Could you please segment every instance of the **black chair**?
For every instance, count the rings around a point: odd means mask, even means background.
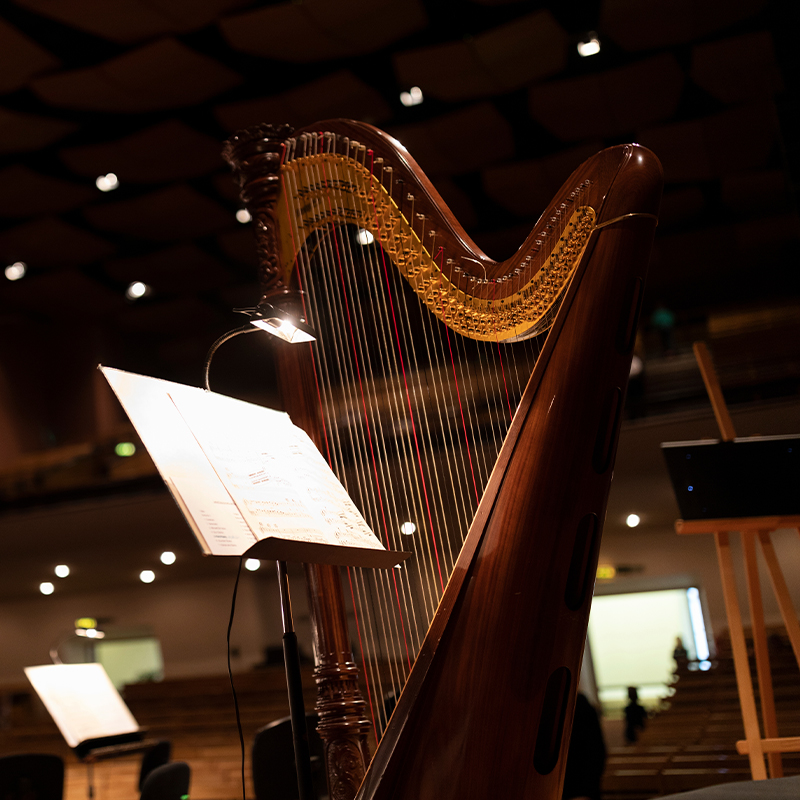
[[[63,795],[64,775],[64,762],[58,755],[44,754],[20,754],[0,757],[0,799],[5,800],[61,800]]]
[[[168,740],[159,740],[153,747],[146,751],[142,759],[139,776],[138,788],[141,793],[145,780],[151,771],[158,767],[169,763],[171,755],[171,742]]]
[[[299,796],[290,717],[286,717],[275,721],[257,731],[255,735],[252,750],[252,775],[256,800],[298,800]],[[313,781],[316,797],[321,800],[327,796],[327,786],[324,765],[324,749],[322,740],[317,732],[318,717],[316,713],[307,713],[306,720],[308,729]]]
[[[172,762],[155,768],[147,775],[144,781],[139,800],[188,800],[191,773],[189,765],[184,762]]]

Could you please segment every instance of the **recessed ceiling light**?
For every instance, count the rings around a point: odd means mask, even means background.
[[[170,551],[163,551],[160,557],[161,562],[166,565],[173,565],[176,561],[176,556],[174,552]]]
[[[150,286],[140,281],[137,281],[130,283],[125,292],[127,298],[131,300],[135,300],[149,295],[152,291]]]
[[[105,192],[111,191],[119,187],[119,181],[117,177],[114,173],[108,173],[104,175],[98,176],[96,180],[96,185],[99,190]]]
[[[594,55],[600,52],[601,47],[600,42],[595,33],[593,31],[587,35],[587,38],[577,44],[577,48],[578,52],[581,57],[586,57]]]
[[[27,273],[27,266],[24,262],[18,261],[6,267],[4,273],[6,278],[11,281],[15,281],[21,279]]]
[[[363,228],[359,228],[356,234],[356,240],[359,245],[366,246],[371,244],[374,242],[374,238],[373,234],[369,231]]]
[[[142,570],[139,575],[140,580],[144,583],[152,583],[155,578],[155,573],[151,570]]]
[[[249,571],[255,571],[259,569],[261,564],[260,560],[253,558],[246,559],[244,564],[245,568]]]
[[[404,106],[409,107],[421,104],[424,99],[422,91],[418,86],[413,86],[409,91],[405,91],[400,94],[400,101]]]
[[[49,595],[53,594],[54,590],[54,584],[51,582],[43,582],[39,584],[39,591],[44,595]]]
[[[67,577],[70,573],[70,569],[68,565],[60,564],[55,567],[54,571],[57,577],[63,578]]]
[[[241,208],[236,211],[236,218],[239,223],[245,224],[249,222],[252,218],[250,212],[245,208]]]
[[[627,516],[626,521],[627,526],[632,528],[638,526],[641,520],[639,515],[632,513]]]

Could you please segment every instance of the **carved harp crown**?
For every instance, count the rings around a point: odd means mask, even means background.
[[[663,174],[655,156],[637,144],[612,147],[589,159],[570,176],[513,257],[494,262],[471,241],[407,151],[388,135],[363,123],[337,119],[294,133],[286,126],[263,126],[236,134],[224,150],[256,225],[264,299],[300,314],[318,330],[318,341],[299,350],[275,345],[287,410],[312,436],[388,547],[410,548],[398,524],[414,519],[414,563],[387,576],[346,570],[344,596],[335,569],[306,566],[314,622],[321,735],[325,741],[330,794],[335,798],[426,800],[559,797],[601,533],[649,253],[657,218]],[[381,741],[362,780],[371,738]]]

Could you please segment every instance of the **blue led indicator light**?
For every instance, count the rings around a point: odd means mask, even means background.
[[[688,491],[691,492],[693,491],[693,486],[691,485],[690,484],[687,488]]]

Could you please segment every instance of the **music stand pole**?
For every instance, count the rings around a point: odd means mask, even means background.
[[[295,757],[299,795],[300,800],[317,800],[313,784],[308,733],[305,712],[297,637],[293,625],[286,562],[278,560],[277,567],[283,630],[283,646]]]

